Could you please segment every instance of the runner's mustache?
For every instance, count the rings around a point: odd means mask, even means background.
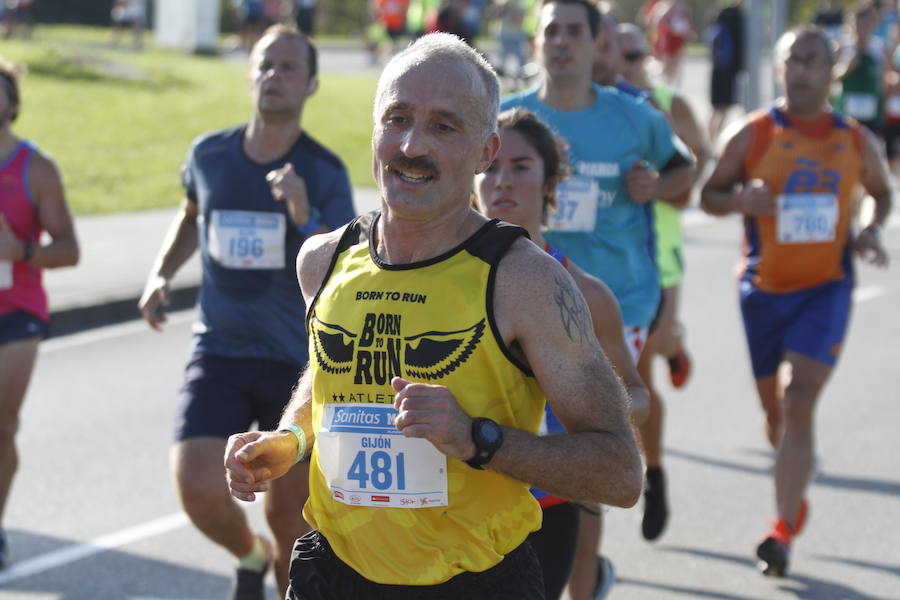
[[[439,171],[436,165],[431,161],[424,157],[419,157],[411,158],[400,154],[391,159],[385,167],[385,170],[407,171],[414,171],[421,174],[435,178],[439,175]]]

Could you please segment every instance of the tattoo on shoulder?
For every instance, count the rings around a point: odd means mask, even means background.
[[[562,323],[568,337],[584,347],[590,343],[592,333],[591,324],[586,305],[578,292],[568,280],[557,277],[555,279],[554,300],[559,308]]]

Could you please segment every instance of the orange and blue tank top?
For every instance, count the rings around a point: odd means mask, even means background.
[[[783,293],[806,289],[852,275],[852,233],[853,191],[863,174],[863,139],[858,123],[835,112],[825,113],[812,121],[794,119],[776,107],[750,116],[750,147],[744,159],[745,184],[754,178],[766,182],[777,199],[776,215],[744,217],[743,278],[766,292]]]
[[[19,142],[13,151],[0,165],[0,210],[15,235],[21,240],[38,244],[43,230],[39,220],[38,208],[31,194],[28,178],[30,163],[36,152],[36,147],[30,142],[24,140]],[[22,261],[14,261],[12,265],[12,287],[0,290],[0,315],[16,311],[25,311],[47,322],[49,318],[47,296],[42,284],[42,269]]]
[[[378,213],[370,213],[349,223],[335,251],[330,269],[307,314],[312,393],[312,425],[317,434],[310,465],[310,495],[303,514],[307,521],[324,535],[338,557],[361,575],[376,583],[402,585],[435,585],[463,572],[480,572],[494,566],[541,526],[541,511],[527,484],[488,469],[478,470],[440,453],[425,439],[407,438],[394,427],[392,377],[398,376],[414,382],[446,386],[469,416],[493,418],[500,425],[538,432],[544,408],[544,395],[531,371],[510,352],[500,336],[492,306],[497,265],[508,249],[526,230],[492,220],[457,247],[428,261],[399,265],[384,264],[375,251]]]

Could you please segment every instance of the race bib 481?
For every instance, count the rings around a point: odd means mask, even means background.
[[[347,404],[326,404],[323,408],[322,424],[316,439],[319,464],[335,500],[350,505],[405,508],[421,508],[448,505],[448,491],[445,456],[426,440],[417,438],[407,438],[394,426],[398,411],[391,406],[357,403]]]

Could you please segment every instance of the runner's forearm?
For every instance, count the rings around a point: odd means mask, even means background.
[[[303,429],[306,436],[306,455],[310,454],[315,438],[315,434],[312,424],[312,414],[311,371],[307,367],[300,377],[292,395],[291,401],[286,407],[279,423],[278,429],[286,429],[290,424],[295,423]]]
[[[150,274],[170,281],[178,271],[188,260],[198,248],[198,235],[196,218],[188,213],[187,209],[183,206],[171,224],[159,253]]]
[[[552,494],[578,501],[587,501],[625,507],[633,506],[640,493],[642,476],[639,455],[632,441],[608,431],[581,432],[547,436],[539,436],[519,429],[503,428],[504,442],[487,468],[531,484]],[[571,460],[576,456],[583,460]]]
[[[684,192],[689,189],[696,179],[697,172],[695,163],[689,163],[660,172],[657,182],[657,186],[658,192],[656,197],[660,200],[668,202],[670,200],[678,198]]]
[[[717,190],[705,188],[701,195],[701,206],[705,212],[718,216],[723,216],[739,212],[737,200],[737,192],[729,190]]]

